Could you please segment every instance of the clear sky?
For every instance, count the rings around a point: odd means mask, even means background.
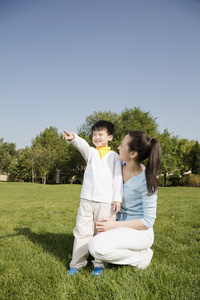
[[[153,117],[157,118],[158,128],[161,133],[166,128],[174,135],[191,140],[200,140],[200,1],[193,0],[30,0],[0,0],[0,138],[4,138],[4,142],[12,142],[16,143],[17,148],[31,145],[31,140],[44,129],[50,126],[57,127],[60,133],[64,129],[77,133],[77,128],[85,122],[86,117],[97,111],[110,111],[114,113],[120,113],[126,108],[140,107],[145,112],[149,111]]]

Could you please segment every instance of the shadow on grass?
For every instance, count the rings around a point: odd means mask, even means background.
[[[48,233],[39,234],[34,232],[29,228],[16,228],[14,229],[16,233],[17,234],[8,235],[0,238],[19,236],[21,235],[26,237],[27,238],[34,244],[41,245],[44,251],[54,255],[54,256],[62,262],[63,262],[66,267],[69,267],[69,262],[70,264],[72,254],[74,237],[73,234],[58,234],[52,233],[46,232]],[[93,257],[89,254],[88,258],[88,262],[87,266],[89,269],[93,269],[93,265],[92,263]],[[117,265],[109,264],[108,263],[107,268],[112,269],[118,269],[122,267],[121,265]]]
[[[40,234],[32,232],[30,228],[14,228],[17,233],[16,235],[22,235],[28,238],[32,243],[36,244],[41,245],[44,250],[44,251],[48,252],[52,254],[61,261],[68,265],[71,260],[71,258],[73,243],[74,238],[72,234],[64,234],[46,233]]]

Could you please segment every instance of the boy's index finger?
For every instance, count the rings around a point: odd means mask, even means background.
[[[62,131],[65,133],[63,137],[65,140],[72,141],[74,138],[75,137],[73,133],[68,132],[65,130]]]
[[[70,137],[71,135],[71,133],[66,131],[67,130],[63,130],[63,131],[67,137]]]
[[[65,130],[63,130],[64,134],[63,138],[66,139],[68,139],[70,135],[70,133]]]

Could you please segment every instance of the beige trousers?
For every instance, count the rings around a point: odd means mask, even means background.
[[[81,199],[76,221],[76,226],[73,231],[74,237],[74,243],[73,247],[72,260],[69,267],[71,267],[79,269],[87,265],[87,259],[89,254],[88,247],[88,243],[93,236],[97,234],[96,227],[96,221],[107,217],[111,218],[116,219],[113,209],[113,205],[106,203],[92,201]],[[104,267],[104,263],[97,259],[93,260],[94,267]]]

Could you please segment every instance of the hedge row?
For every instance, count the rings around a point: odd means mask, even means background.
[[[168,177],[166,183],[167,186],[185,186],[196,187],[200,187],[200,175],[198,174],[189,174],[191,175],[186,175],[180,178]],[[159,177],[158,182],[159,182],[159,186],[164,186],[164,179],[163,177]]]

